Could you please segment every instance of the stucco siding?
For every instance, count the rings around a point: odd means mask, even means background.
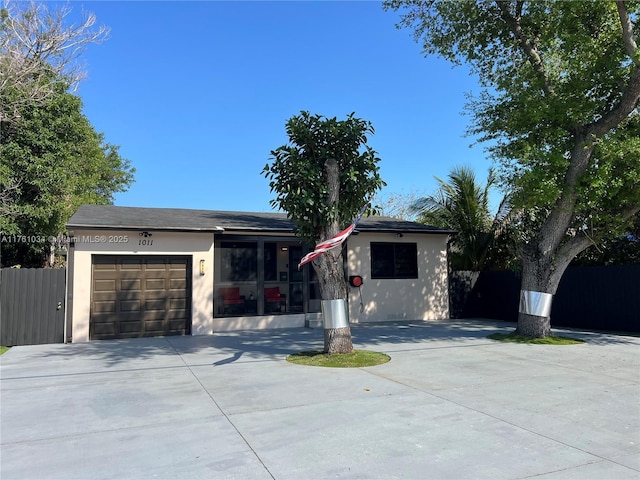
[[[363,285],[359,288],[349,287],[349,314],[351,323],[375,322],[395,320],[431,320],[449,318],[448,302],[447,235],[404,234],[401,238],[391,232],[378,234],[362,234],[350,237],[348,241],[348,275],[359,275],[363,277]],[[371,279],[371,242],[408,243],[417,243],[418,278],[406,279]]]
[[[75,228],[73,234],[75,244],[73,251],[73,298],[71,316],[73,342],[89,341],[90,305],[91,301],[92,255],[186,255],[192,258],[191,270],[192,274],[191,283],[192,294],[191,309],[192,320],[191,327],[192,335],[204,335],[213,333],[213,233],[152,231],[150,236],[144,236],[138,231],[114,230],[85,230]],[[204,260],[204,276],[200,272],[200,260]]]

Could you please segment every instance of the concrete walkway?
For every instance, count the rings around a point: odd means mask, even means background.
[[[226,333],[208,337],[176,337],[94,342],[85,344],[15,347],[1,357],[1,480],[20,479],[414,479],[640,479],[640,337],[571,331],[570,335],[588,340],[586,344],[573,346],[514,345],[487,340],[487,333],[512,330],[513,324],[484,321],[445,321],[428,323],[410,322],[352,327],[355,347],[387,352],[393,359],[385,365],[359,369],[331,369],[291,365],[283,359],[288,353],[322,348],[322,330],[299,329]]]

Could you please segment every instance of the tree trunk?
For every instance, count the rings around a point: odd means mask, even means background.
[[[520,297],[520,304],[516,334],[539,338],[543,338],[549,336],[551,332],[551,309],[553,297],[556,293],[560,281],[569,263],[576,256],[575,249],[578,242],[569,242],[555,251],[544,254],[539,250],[539,246],[529,246],[525,249],[522,266],[522,279]]]
[[[314,267],[318,276],[322,300],[338,300],[343,299],[347,302],[347,289],[343,265],[342,249],[337,248],[327,252],[314,262]],[[332,354],[335,353],[353,353],[353,348],[350,329],[347,323],[347,327],[337,328],[324,328],[324,352]]]
[[[557,285],[552,285],[551,278],[551,267],[549,259],[533,249],[529,250],[523,257],[522,282],[520,296],[520,303],[517,328],[515,334],[540,338],[550,335],[550,303],[547,308],[535,309],[528,300],[532,298],[535,300],[547,294],[555,295]]]
[[[515,334],[529,337],[542,338],[549,336],[551,332],[550,316],[545,317],[527,314],[520,311],[518,318],[518,325]]]
[[[352,338],[349,326],[341,328],[324,328],[324,352],[329,354],[344,353],[352,353],[353,351]]]
[[[313,264],[318,277],[322,300],[336,300],[343,299],[347,302],[347,286],[343,264],[342,248],[335,248],[319,257]],[[347,315],[347,326],[339,328],[324,328],[324,352],[329,354],[340,353],[353,353],[353,348],[351,334]],[[333,159],[328,159],[325,164],[327,183],[329,188],[327,201],[329,205],[337,205],[339,201],[339,171],[337,162]],[[328,239],[340,232],[337,221],[333,221],[324,227],[321,238]]]

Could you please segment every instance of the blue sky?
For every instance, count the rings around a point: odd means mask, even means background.
[[[480,145],[469,148],[474,139],[463,136],[471,118],[462,115],[466,92],[477,91],[477,82],[464,67],[453,67],[437,57],[424,58],[410,31],[395,29],[399,14],[383,11],[380,2],[269,2],[166,2],[72,1],[73,15],[79,15],[83,8],[96,14],[99,23],[111,27],[110,39],[99,45],[91,45],[82,57],[89,74],[78,91],[84,102],[84,113],[107,141],[120,146],[120,152],[136,169],[136,181],[127,192],[116,195],[115,205],[251,211],[272,211],[269,201],[274,197],[261,171],[270,158],[270,151],[287,142],[285,121],[302,110],[331,117],[345,118],[350,112],[372,122],[376,132],[368,141],[380,156],[381,177],[388,183],[381,196],[431,193],[436,187],[433,175],[445,177],[454,165],[469,165],[483,181],[491,164]]]

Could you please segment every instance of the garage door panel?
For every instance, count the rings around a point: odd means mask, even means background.
[[[144,288],[148,291],[151,290],[163,291],[164,292],[167,288],[167,283],[164,278],[154,278],[150,279],[146,279]]]
[[[142,290],[142,283],[141,279],[137,278],[132,278],[130,279],[120,279],[119,284],[119,290],[132,291],[136,291],[138,292]]]
[[[120,271],[142,271],[143,265],[139,263],[132,263],[124,262],[120,265]]]
[[[123,338],[135,338],[141,336],[140,332],[141,326],[140,322],[121,322],[119,330],[117,333],[118,337]]]
[[[184,278],[171,278],[169,282],[169,289],[172,290],[186,290],[187,282],[188,281]]]
[[[112,279],[96,279],[94,282],[94,290],[97,292],[113,292],[116,288],[116,281]]]
[[[164,299],[160,299],[156,300],[145,300],[145,302],[144,307],[145,311],[158,311],[165,312],[166,310],[166,300]]]
[[[144,298],[147,300],[166,300],[169,296],[170,292],[168,292],[165,290],[146,290],[144,293]]]
[[[94,263],[94,272],[111,271],[113,272],[116,271],[116,265],[112,264],[100,263]]]
[[[144,287],[143,282],[144,280],[141,276],[141,272],[126,272],[126,274],[122,274],[117,278],[118,284],[118,290],[142,290]]]
[[[119,290],[116,292],[111,292],[118,301],[137,300],[143,299],[145,296],[145,292],[142,290]]]
[[[181,320],[183,317],[184,312],[181,312],[178,311],[174,312],[170,312],[167,318],[167,320],[170,324],[170,328],[173,330],[179,330],[185,328],[183,327],[185,326],[180,324]]]
[[[116,302],[112,300],[110,301],[98,301],[94,302],[94,311],[96,314],[107,313],[116,313]]]
[[[170,261],[160,261],[150,260],[152,261],[147,261],[145,266],[147,271],[156,271],[165,272],[170,264]]]
[[[191,267],[191,258],[186,256],[177,257],[165,256],[117,256],[103,255],[93,257],[92,299],[90,329],[90,339],[124,338],[165,335],[182,335],[190,333],[191,319]]]
[[[114,336],[117,334],[115,322],[110,321],[104,322],[97,321],[92,324],[92,328],[94,332],[94,335],[101,336]]]
[[[169,301],[169,307],[170,311],[179,310],[186,310],[187,306],[187,299],[185,298],[170,298]]]
[[[138,325],[138,331],[143,327],[141,325],[143,313],[139,312],[120,312],[118,315],[118,320],[117,325],[130,324],[134,324]]]
[[[148,319],[145,323],[145,332],[148,334],[153,333],[157,333],[161,336],[165,330],[165,324],[164,320],[157,320],[153,321]]]
[[[117,291],[105,289],[101,290],[95,290],[94,288],[93,292],[93,297],[94,301],[97,300],[105,301],[108,300],[118,300],[119,297]],[[116,285],[114,282],[114,286]]]
[[[169,320],[171,330],[179,331],[180,329],[184,329],[184,325],[179,318],[175,320]]]
[[[120,312],[125,313],[136,312],[140,312],[141,310],[141,304],[140,300],[122,300],[120,303]]]

